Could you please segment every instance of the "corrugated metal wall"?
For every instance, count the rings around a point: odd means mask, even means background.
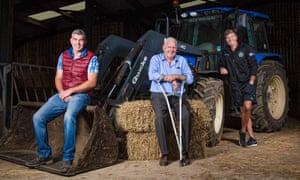
[[[256,10],[265,13],[269,15],[273,24],[272,28],[268,35],[269,35],[269,41],[272,52],[281,54],[283,57],[285,63],[287,75],[289,80],[290,96],[290,110],[289,114],[295,117],[300,118],[300,2],[280,2],[276,3],[271,3],[261,6],[257,7]]]

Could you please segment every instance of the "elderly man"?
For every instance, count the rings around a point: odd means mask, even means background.
[[[177,45],[176,39],[170,37],[165,40],[162,48],[164,52],[155,55],[151,58],[150,62],[148,75],[150,80],[152,81],[150,90],[151,94],[151,103],[156,116],[155,117],[155,123],[156,133],[161,153],[161,157],[158,165],[164,166],[168,165],[168,151],[166,133],[166,117],[169,115],[168,110],[167,103],[161,91],[157,81],[161,81],[162,86],[166,92],[168,94],[176,92],[180,93],[180,84],[184,81],[188,84],[193,83],[193,76],[190,68],[186,60],[183,56],[176,55]],[[188,105],[184,97],[183,99],[182,112],[183,134],[182,141],[183,139],[183,145],[182,149],[183,155],[183,159],[182,159],[185,163],[185,165],[189,164],[189,159],[188,155],[190,138],[190,117],[189,112]],[[175,111],[178,119],[179,111],[179,96],[168,96],[170,105]]]

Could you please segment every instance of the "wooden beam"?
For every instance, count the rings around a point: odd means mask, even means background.
[[[125,1],[136,9],[141,9],[145,8],[139,1],[133,0],[127,0]]]
[[[57,10],[52,10],[60,14],[67,19],[73,22],[78,22],[78,20],[73,16],[72,15],[69,11],[59,10],[61,9],[55,9]]]
[[[9,1],[1,1],[0,4],[0,20],[1,24],[0,35],[1,42],[0,40],[0,61],[1,63],[6,62],[10,62],[12,57],[12,41],[13,33],[12,35],[13,29],[13,2]]]
[[[0,137],[4,137],[8,132],[11,123],[12,111],[11,113],[12,107],[12,99],[9,97],[12,97],[11,81],[10,77],[11,69],[9,64],[13,63],[12,62],[12,49],[13,27],[13,9],[14,11],[13,1],[5,1],[1,0],[0,3],[0,20],[1,24],[0,33],[0,64],[1,62],[0,71],[1,74],[0,77],[1,82],[0,87],[1,92],[0,97],[1,116],[0,119]]]

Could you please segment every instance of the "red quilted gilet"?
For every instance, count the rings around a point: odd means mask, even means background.
[[[65,90],[76,86],[82,83],[87,80],[88,70],[88,66],[91,59],[94,55],[94,53],[90,51],[87,51],[87,55],[78,59],[77,59],[74,61],[67,51],[64,51],[63,54],[62,65],[63,63],[63,75],[62,82],[64,91]]]

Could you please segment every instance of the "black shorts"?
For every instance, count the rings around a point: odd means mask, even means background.
[[[256,102],[256,84],[255,82],[252,86],[247,80],[246,82],[240,83],[232,83],[231,89],[232,95],[232,101],[234,106],[239,107],[243,106],[243,102],[246,101],[252,101],[253,104],[257,103]]]

